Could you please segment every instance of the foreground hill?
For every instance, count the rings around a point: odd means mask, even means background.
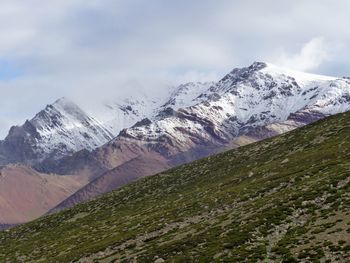
[[[319,262],[347,262],[350,258],[350,125],[350,113],[344,113],[317,122],[285,134],[172,169],[154,176],[148,177],[89,202],[81,204],[73,208],[0,233],[0,262],[66,262],[74,260],[81,262],[114,262],[135,262],[211,262],[228,261]]]

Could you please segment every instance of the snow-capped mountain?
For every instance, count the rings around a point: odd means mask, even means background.
[[[311,74],[284,69],[265,63],[257,62],[246,68],[235,69],[218,82],[212,85],[195,99],[198,103],[178,110],[146,125],[125,129],[122,134],[123,136],[148,142],[152,141],[156,142],[160,137],[165,136],[169,138],[181,148],[190,146],[192,141],[196,144],[198,140],[222,143],[228,142],[234,138],[244,134],[256,127],[261,127],[276,123],[289,122],[293,121],[296,127],[328,115],[346,111],[350,109],[350,88],[349,81],[345,79]],[[305,119],[307,115],[309,119]]]
[[[114,100],[101,104],[98,110],[79,107],[73,102],[63,98],[48,106],[31,120],[19,127],[13,127],[4,141],[0,142],[0,163],[19,162],[34,164],[47,160],[56,160],[84,149],[91,151],[111,141],[134,141],[141,145],[152,145],[157,148],[162,141],[162,154],[172,155],[191,150],[199,145],[226,145],[239,136],[247,135],[259,139],[290,130],[329,115],[349,110],[350,106],[349,79],[339,78],[304,73],[281,68],[267,63],[256,62],[245,68],[236,68],[218,82],[204,83],[189,83],[171,88],[165,96],[141,94],[124,100]]]
[[[199,102],[198,97],[201,93],[208,89],[214,82],[204,82],[206,83],[198,82],[191,82],[177,86],[169,87],[165,87],[167,90],[163,96],[156,94],[151,94],[153,95],[143,93],[137,95],[133,95],[125,99],[119,100],[114,100],[102,103],[93,109],[88,108],[84,108],[85,111],[99,121],[108,131],[116,136],[122,129],[127,128],[144,119],[155,120],[170,108],[174,110],[185,107],[191,106]]]
[[[98,121],[84,113],[77,105],[65,98],[61,98],[41,111],[33,118],[21,126],[15,126],[11,128],[9,134],[0,145],[0,151],[6,162],[24,162],[29,163],[42,161],[48,158],[58,159],[66,155],[83,149],[92,150],[113,138],[113,135]]]
[[[68,152],[74,152],[83,149],[92,150],[101,145],[112,138],[113,136],[99,121],[89,116],[74,103],[65,98],[61,98],[52,104],[47,106],[44,110],[38,113],[30,122],[35,128],[39,136],[38,137],[36,147],[41,150],[40,154],[44,156],[48,154],[55,153],[55,157],[59,157],[64,155]]]
[[[146,118],[153,119],[163,111],[164,107],[176,109],[181,106],[190,105],[197,96],[208,84],[206,83],[190,83],[176,87],[172,87],[167,95],[163,97],[155,96],[151,97],[143,94],[137,97],[131,97],[120,101],[116,100],[102,103],[97,107],[83,109],[74,102],[66,98],[62,98],[47,106],[34,117],[21,126],[13,126],[4,141],[0,141],[0,164],[19,162],[29,164],[36,164],[45,160],[57,160],[63,157],[84,149],[90,151],[106,143],[116,136],[124,128],[130,127],[139,121]]]
[[[163,109],[170,107],[176,110],[177,109],[192,106],[200,102],[201,100],[202,99],[198,96],[201,94],[205,92],[213,85],[214,85],[214,82],[204,82],[206,83],[198,82],[188,82],[190,83],[183,84],[179,86],[170,94],[169,99],[160,107]]]

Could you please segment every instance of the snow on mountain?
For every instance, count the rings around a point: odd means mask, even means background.
[[[286,69],[262,62],[256,62],[248,67],[234,69],[218,82],[200,83],[189,83],[170,88],[164,97],[154,94],[139,94],[124,100],[114,100],[101,104],[96,108],[82,108],[67,99],[63,98],[48,106],[31,120],[19,127],[13,127],[5,140],[0,143],[0,163],[31,161],[35,163],[48,158],[54,160],[83,149],[90,151],[108,142],[120,133],[119,137],[130,138],[145,142],[158,142],[160,138],[167,138],[173,141],[175,146],[183,150],[204,142],[226,143],[238,136],[251,133],[253,128],[266,126],[279,132],[294,128],[329,115],[350,110],[350,85],[348,79],[331,77],[305,73]]]
[[[112,101],[101,103],[93,109],[87,107],[85,110],[90,116],[94,116],[94,118],[99,120],[109,132],[116,136],[121,130],[125,128],[130,127],[138,121],[145,118],[150,118],[156,114],[155,112],[157,108],[159,108],[161,104],[165,99],[155,97],[151,98],[146,95],[142,95],[144,96],[136,97],[135,96],[119,101]]]
[[[2,163],[15,162],[34,163],[49,158],[58,159],[68,154],[84,149],[91,150],[99,146],[113,138],[113,135],[98,121],[84,113],[77,105],[65,98],[61,98],[41,111],[33,118],[21,126],[15,126],[11,128],[9,134],[0,144],[0,162],[2,158]]]
[[[89,116],[74,103],[65,98],[61,98],[52,104],[47,106],[44,110],[40,112],[30,121],[35,128],[39,135],[39,137],[36,141],[36,146],[42,155],[54,153],[58,158],[70,152],[75,152],[84,149],[91,150],[103,144],[114,137],[99,121]]]
[[[184,107],[188,107],[199,102],[198,97],[201,93],[208,89],[214,82],[201,83],[201,82],[194,83],[191,82],[168,88],[168,90],[162,97],[158,94],[140,94],[134,95],[122,100],[111,100],[107,102],[101,103],[93,109],[89,108],[83,109],[91,116],[98,120],[103,124],[108,131],[116,136],[122,129],[130,127],[143,119],[148,119],[153,120],[170,108],[174,110]]]
[[[198,82],[188,82],[190,83],[183,84],[179,86],[170,94],[169,99],[160,107],[163,108],[167,108],[169,107],[174,109],[175,110],[181,108],[188,107],[200,102],[201,101],[199,97],[198,96],[209,89],[213,84],[214,86],[214,82],[204,82],[206,83]]]
[[[248,67],[235,69],[218,82],[212,85],[197,97],[198,103],[164,116],[161,118],[146,125],[130,128],[123,131],[123,136],[149,142],[156,142],[162,137],[168,137],[180,147],[185,149],[191,147],[193,141],[213,141],[219,143],[228,142],[234,138],[244,134],[254,128],[287,121],[297,114],[306,114],[314,116],[313,121],[328,115],[350,110],[350,83],[344,79],[299,72],[281,68],[267,63],[257,62]],[[295,125],[290,127],[296,127],[310,122],[310,120],[294,119]]]
[[[139,121],[146,118],[152,119],[165,109],[171,107],[176,110],[180,106],[184,107],[191,104],[193,99],[202,91],[207,87],[207,83],[198,83],[194,84],[188,83],[188,84],[170,88],[169,92],[164,96],[140,94],[120,101],[111,99],[109,102],[100,104],[96,107],[89,108],[89,107],[83,109],[74,102],[66,98],[61,98],[41,111],[32,119],[21,126],[13,127],[5,140],[0,143],[0,163],[18,162],[33,163],[37,163],[47,159],[51,159],[55,160],[78,151],[85,149],[90,151],[106,143],[116,136],[122,129],[130,127]]]

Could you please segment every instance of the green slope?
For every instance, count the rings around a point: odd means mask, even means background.
[[[83,262],[109,262],[117,259],[121,262],[135,261],[140,262],[221,262],[260,261],[287,262],[301,261],[310,262],[346,262],[350,257],[350,113],[334,116],[283,135],[185,165],[139,181],[87,203],[79,205],[73,208],[0,233],[0,262],[12,261],[37,262],[65,262],[76,260]]]

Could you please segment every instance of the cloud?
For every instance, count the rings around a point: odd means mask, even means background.
[[[58,1],[20,0],[2,0],[0,6],[0,72],[0,93],[1,97],[0,112],[0,137],[6,134],[6,125],[18,124],[31,117],[44,106],[62,96],[69,95],[77,97],[83,101],[91,101],[103,96],[119,98],[129,93],[148,92],[161,92],[165,86],[188,81],[218,79],[234,68],[248,65],[257,60],[268,61],[318,73],[333,75],[349,75],[350,55],[348,48],[350,41],[350,28],[345,25],[350,7],[350,1],[344,0],[333,2],[326,0],[294,1],[260,0],[216,0],[171,1],[157,0],[150,1],[136,0],[125,1],[117,0],[62,0]]]
[[[315,37],[317,38],[313,38],[305,44],[303,46],[300,51],[296,54],[291,55],[284,53],[277,59],[276,64],[286,67],[303,71],[311,71],[316,69],[326,62],[330,59],[330,49],[326,42],[324,38],[320,37]]]

